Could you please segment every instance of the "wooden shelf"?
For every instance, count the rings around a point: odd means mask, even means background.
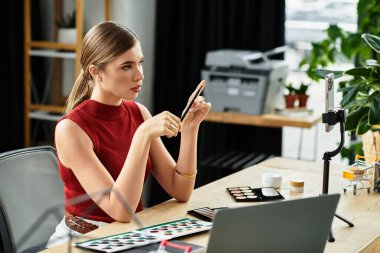
[[[66,43],[61,43],[54,41],[44,41],[32,40],[31,30],[32,10],[32,0],[24,0],[24,103],[25,107],[24,122],[24,144],[27,148],[31,143],[31,119],[40,120],[56,121],[60,119],[64,111],[63,101],[62,88],[62,75],[66,74],[62,72],[62,59],[73,59],[75,62],[75,72],[76,76],[81,72],[81,66],[79,56],[81,53],[81,49],[83,37],[78,35],[83,35],[83,0],[75,0],[76,20],[75,26],[77,33],[76,43],[72,44]],[[54,92],[52,99],[54,104],[51,105],[43,104],[39,101],[32,103],[32,86],[31,57],[39,57],[54,58]],[[62,17],[63,0],[54,0],[54,9],[50,10],[54,13],[54,20],[60,20]],[[105,4],[105,11],[104,16],[106,20],[110,19],[110,0],[104,0]],[[54,33],[56,36],[56,29]]]
[[[210,111],[205,120],[209,122],[246,125],[269,127],[279,128],[287,126],[291,127],[310,128],[316,124],[321,121],[321,114],[315,112],[305,117],[294,117],[282,115],[274,114],[253,115],[247,114],[238,113],[230,112],[214,112]]]
[[[77,50],[78,45],[76,44],[68,44],[55,42],[43,41],[32,41],[30,44],[31,48],[38,48],[49,49],[66,50],[70,50],[74,51]]]
[[[76,57],[76,53],[74,52],[63,52],[54,50],[34,49],[29,51],[30,56],[34,56],[47,57],[54,58],[71,59],[75,59]]]
[[[44,120],[51,121],[59,121],[61,119],[62,115],[57,115],[44,111],[33,111],[29,113],[29,117],[32,119]]]
[[[30,107],[31,110],[39,110],[49,112],[56,113],[60,113],[61,115],[64,111],[64,106],[55,105],[51,105],[35,104],[31,104]]]

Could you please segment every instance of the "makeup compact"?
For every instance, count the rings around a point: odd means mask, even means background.
[[[249,186],[238,186],[236,187],[228,187],[227,190],[234,199],[238,202],[251,202],[266,201],[280,199],[284,199],[284,198],[275,188],[271,187],[256,188],[252,188]]]
[[[227,208],[227,207],[212,208],[206,207],[201,207],[203,208],[199,208],[187,211],[187,213],[202,220],[210,222],[213,221],[214,218],[217,211]]]

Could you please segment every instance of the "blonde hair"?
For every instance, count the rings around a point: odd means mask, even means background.
[[[65,114],[67,114],[86,99],[90,98],[93,88],[92,82],[93,82],[92,78],[89,72],[89,66],[93,64],[100,69],[104,69],[105,65],[110,62],[133,47],[138,39],[137,35],[133,31],[118,23],[110,21],[106,21],[96,25],[89,30],[83,39],[81,56],[80,61],[82,69],[74,84],[71,92],[66,102]]]

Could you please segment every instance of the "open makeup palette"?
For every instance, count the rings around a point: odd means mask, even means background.
[[[187,213],[196,217],[200,219],[205,221],[212,222],[217,212],[220,210],[227,208],[227,207],[212,208],[206,207],[203,207],[199,208],[187,211]]]
[[[209,230],[213,227],[211,222],[201,221],[194,219],[186,218],[182,219],[155,225],[119,234],[85,241],[84,242],[74,243],[74,246],[86,249],[102,252],[116,252],[146,245],[174,238],[176,238]]]
[[[284,198],[276,189],[271,187],[257,188],[252,188],[249,186],[238,186],[236,187],[228,187],[227,190],[234,199],[238,202],[248,202],[267,201],[280,199],[284,199]]]

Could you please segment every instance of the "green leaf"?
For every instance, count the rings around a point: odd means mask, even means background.
[[[305,65],[309,63],[308,62],[306,58],[305,58],[301,60],[299,64],[299,66],[300,68]]]
[[[327,30],[327,33],[330,38],[335,41],[337,38],[342,36],[342,31],[337,25],[333,24],[329,26]]]
[[[345,88],[350,86],[350,85],[349,81],[342,81],[338,82],[338,92],[345,92]]]
[[[372,88],[374,90],[379,91],[380,89],[380,80],[376,79],[374,80],[373,81],[368,83],[368,86]]]
[[[358,135],[362,135],[364,134],[371,129],[371,127],[368,123],[368,116],[366,115],[364,116],[363,116],[359,122],[356,130],[356,134]]]
[[[342,52],[348,59],[352,58],[353,55],[357,54],[357,51],[361,48],[360,44],[362,43],[362,40],[359,34],[355,33],[348,33],[348,35],[347,36],[342,38],[341,41],[341,50]]]
[[[370,68],[360,67],[356,67],[358,68],[354,68],[346,71],[345,74],[351,75],[354,76],[360,76],[367,77],[372,76],[372,74],[373,70]]]
[[[369,109],[368,107],[361,107],[349,113],[346,119],[345,128],[347,131],[351,131],[356,130],[360,121],[364,116],[367,117],[368,117],[368,113]]]
[[[362,35],[362,37],[369,46],[378,53],[380,53],[380,38],[376,36],[371,34],[366,33]]]
[[[342,77],[344,72],[342,71],[335,71],[323,69],[317,69],[313,71],[314,74],[321,79],[324,79],[326,75],[330,73],[334,73],[334,77],[335,79],[338,78]]]
[[[357,51],[358,57],[360,62],[364,62],[367,59],[371,59],[373,57],[372,54],[374,52],[367,44],[363,43],[362,45],[358,47],[358,53]]]
[[[360,0],[359,2],[358,0],[357,11],[358,15],[362,15],[368,10],[366,9],[368,5],[368,0],[366,1]]]
[[[338,86],[340,87],[336,90],[339,92],[345,93],[349,92],[352,88],[352,86]]]
[[[367,60],[366,60],[364,64],[365,67],[370,67],[374,66],[376,67],[380,67],[380,63],[378,61],[371,59]]]
[[[359,90],[360,86],[360,84],[356,84],[358,85],[354,85],[344,88],[347,90],[347,94],[343,96],[343,97],[340,103],[342,107],[346,106],[347,105],[352,101],[356,99],[355,98]]]
[[[348,110],[351,111],[356,109],[360,107],[369,107],[370,105],[371,104],[367,103],[367,99],[359,99],[355,98],[357,99],[352,100],[350,103],[343,107],[343,108]]]
[[[371,125],[380,124],[380,94],[378,94],[372,101],[369,112],[369,124]]]
[[[363,152],[363,146],[362,141],[355,140],[357,141],[351,141],[349,146],[347,147],[343,147],[340,153],[343,159],[344,158],[349,158],[352,152],[354,152],[354,155],[364,155]]]
[[[309,87],[309,84],[304,83],[302,82],[299,87],[298,89],[295,89],[295,93],[298,94],[306,94],[307,91]]]
[[[380,91],[378,90],[375,91],[371,94],[369,96],[369,91],[365,94],[368,96],[368,100],[367,98],[369,104],[372,103],[373,100],[379,95]]]

